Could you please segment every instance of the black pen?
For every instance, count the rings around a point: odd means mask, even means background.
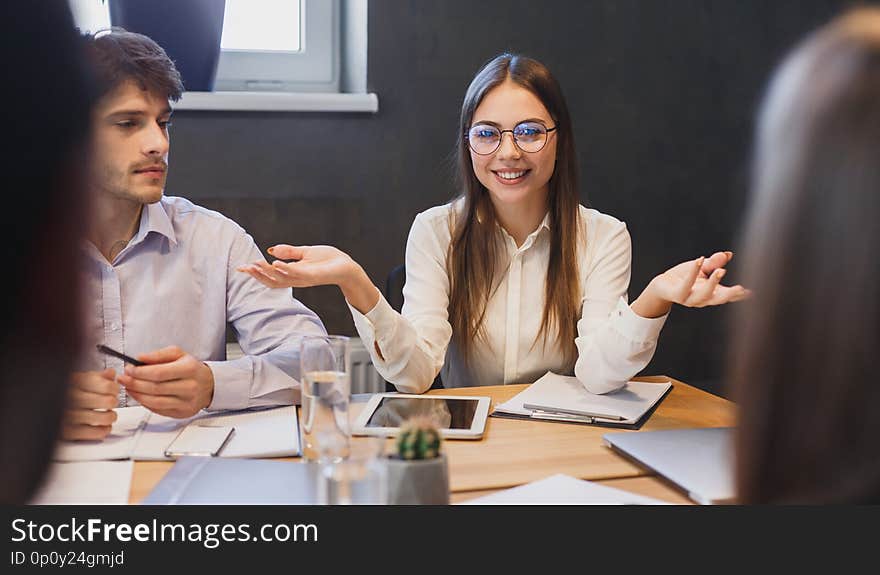
[[[136,366],[140,366],[147,365],[146,363],[135,359],[111,348],[107,346],[99,343],[96,347],[99,352],[121,359],[125,362]]]

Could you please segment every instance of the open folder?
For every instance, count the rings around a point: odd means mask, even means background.
[[[234,427],[234,433],[219,453],[220,457],[244,458],[255,457],[275,457],[298,456],[300,451],[296,406],[264,407],[233,411],[203,412],[188,419],[176,419],[152,413],[142,406],[116,408],[118,417],[112,428],[110,436],[102,441],[60,441],[53,458],[57,461],[89,461],[133,459],[141,461],[174,459],[165,455],[165,450],[183,428],[189,426],[209,427],[224,426]]]
[[[628,429],[638,429],[672,388],[672,382],[657,383],[629,381],[620,389],[610,393],[601,395],[588,392],[576,378],[548,372],[523,391],[507,401],[495,407],[492,416],[586,424]]]

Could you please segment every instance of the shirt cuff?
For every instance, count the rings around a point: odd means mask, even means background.
[[[245,363],[238,360],[230,361],[210,361],[204,362],[212,371],[214,378],[214,389],[212,401],[207,409],[211,411],[248,408],[251,383],[253,379],[253,368],[249,358],[241,358],[249,360]]]
[[[613,326],[619,333],[632,342],[643,343],[651,343],[656,341],[669,315],[669,313],[657,318],[645,318],[635,313],[631,308],[623,296],[618,301],[617,307],[612,313],[614,317]]]
[[[374,340],[383,349],[383,343],[390,341],[396,331],[399,315],[390,305],[384,297],[380,295],[378,302],[367,314],[362,314],[349,304],[350,310],[361,339],[372,344]]]

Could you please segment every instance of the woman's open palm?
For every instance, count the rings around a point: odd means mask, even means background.
[[[309,287],[323,285],[338,285],[345,281],[353,266],[357,265],[348,254],[332,246],[294,246],[280,244],[268,249],[269,254],[279,259],[270,264],[264,261],[259,261],[247,266],[242,267],[237,270],[247,273],[262,283],[272,288],[295,287]]]
[[[678,264],[653,279],[651,285],[655,295],[667,301],[690,307],[701,307],[719,305],[744,299],[751,293],[741,285],[725,286],[719,283],[726,273],[725,265],[733,258],[732,252],[717,252],[708,258],[703,257]]]

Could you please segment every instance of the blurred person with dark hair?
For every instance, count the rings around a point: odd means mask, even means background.
[[[43,0],[39,2],[7,2],[2,6],[2,53],[17,55],[4,59],[4,75],[16,88],[2,91],[5,126],[14,140],[3,154],[3,170],[7,193],[1,219],[8,240],[3,247],[4,276],[0,315],[5,323],[0,342],[0,503],[20,503],[28,501],[44,477],[58,435],[71,372],[81,345],[81,293],[76,266],[79,244],[85,230],[83,224],[88,209],[85,184],[90,106],[91,102],[77,35],[66,0]]]
[[[179,418],[191,417],[203,409],[218,410],[294,403],[298,400],[299,335],[327,333],[319,318],[287,292],[267,289],[255,280],[234,272],[237,267],[262,256],[251,236],[232,220],[180,197],[164,196],[170,144],[171,102],[179,100],[184,88],[177,70],[162,48],[148,37],[116,28],[84,37],[86,52],[99,97],[92,118],[94,136],[92,186],[94,199],[93,222],[83,259],[90,306],[87,316],[89,343],[106,345],[148,364],[143,366],[124,365],[121,359],[97,354],[92,344],[84,369],[74,375],[74,390],[64,429],[64,438],[98,440],[107,437],[116,418],[115,407],[138,403],[158,414]],[[226,322],[231,324],[245,355],[235,360],[226,360]]]
[[[762,109],[757,133],[754,189],[745,239],[746,280],[755,294],[739,319],[730,369],[730,381],[740,410],[736,446],[736,479],[742,503],[880,503],[880,387],[876,382],[880,344],[880,268],[876,251],[880,245],[880,9],[866,7],[847,14],[813,34],[791,54],[776,73]]]

